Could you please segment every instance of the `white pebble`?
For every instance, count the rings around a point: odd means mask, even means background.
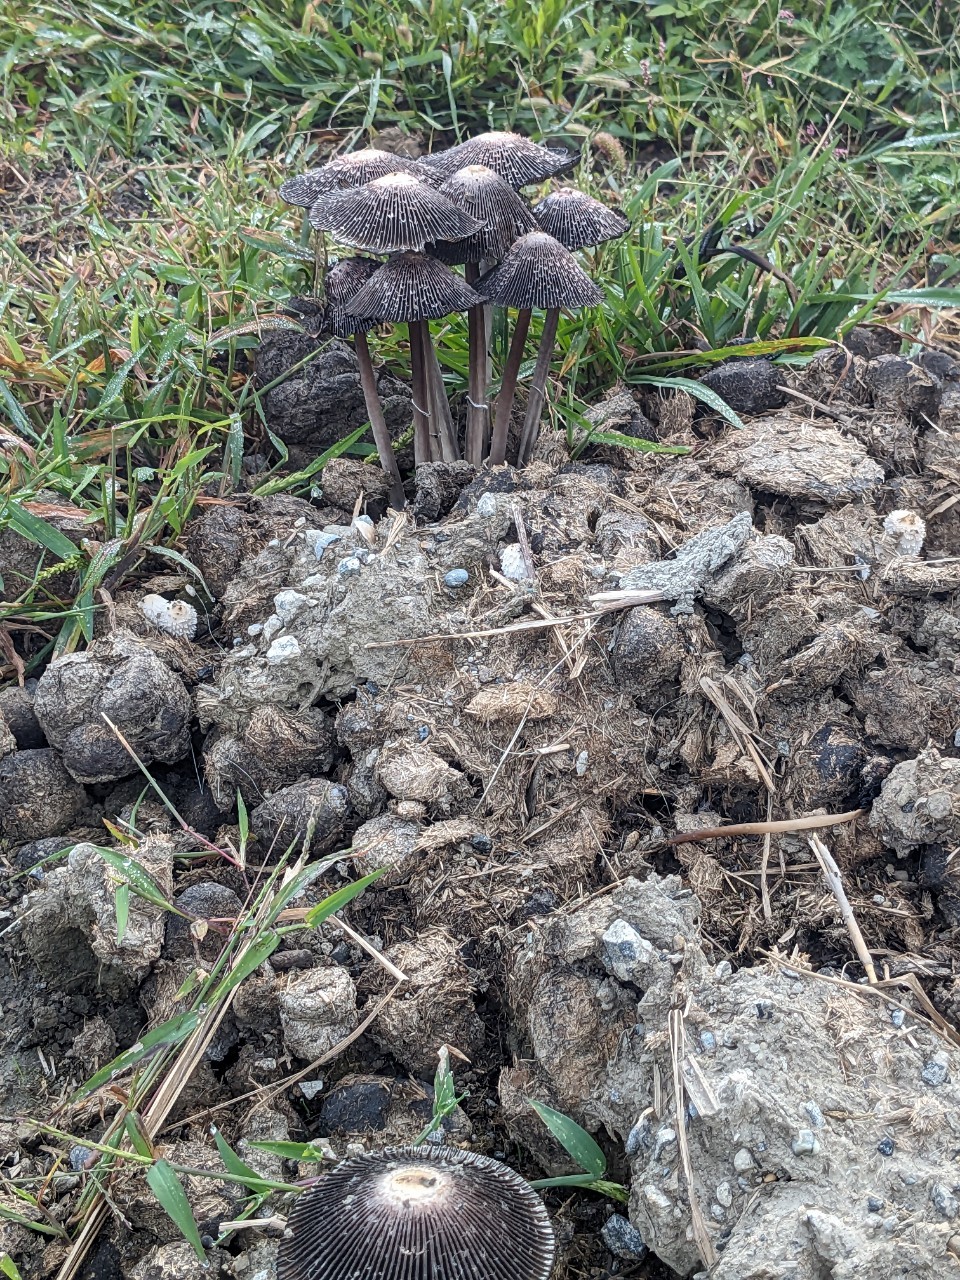
[[[169,601],[157,594],[149,594],[140,601],[140,608],[145,618],[160,631],[178,638],[193,639],[196,634],[198,622],[197,610],[187,602],[180,600]]]
[[[291,589],[280,591],[274,598],[275,613],[284,624],[291,622],[304,606],[310,603],[308,598],[299,592]]]
[[[287,635],[277,637],[271,644],[265,656],[268,664],[278,665],[299,657],[301,651],[299,643],[295,637]]]

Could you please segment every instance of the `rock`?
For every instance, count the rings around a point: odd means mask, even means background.
[[[779,389],[787,376],[786,371],[765,358],[751,358],[731,360],[712,369],[700,377],[700,383],[720,396],[735,412],[745,414],[758,414],[768,410],[782,408],[789,398]]]
[[[217,803],[224,811],[232,808],[238,790],[250,808],[286,786],[327,773],[333,764],[334,735],[331,718],[317,708],[308,708],[296,713],[271,705],[256,708],[243,727],[235,733],[213,731],[204,744],[205,773]]]
[[[37,750],[48,746],[34,710],[35,682],[31,681],[27,686],[9,685],[0,689],[0,723],[5,724],[19,750]]]
[[[443,579],[444,585],[452,589],[457,589],[466,585],[469,580],[469,573],[466,569],[457,568],[450,571],[444,575]]]
[[[436,929],[421,934],[415,941],[399,943],[387,949],[385,956],[406,975],[408,980],[371,1026],[370,1033],[377,1043],[416,1075],[432,1079],[437,1067],[439,1049],[446,1044],[473,1061],[482,1053],[486,1034],[475,1008],[476,977],[462,960],[456,940],[444,930]]]
[[[243,904],[235,892],[227,886],[214,881],[199,881],[187,887],[173,899],[173,905],[189,916],[201,921],[213,919],[223,920],[238,919],[243,915]],[[209,963],[215,961],[223,946],[223,934],[209,929],[200,939],[191,930],[191,921],[181,916],[169,914],[166,921],[163,953],[166,958],[192,960],[197,956]]]
[[[883,355],[898,355],[902,344],[900,336],[883,327],[870,325],[857,325],[850,330],[844,339],[843,345],[852,353],[865,359],[871,360]]]
[[[462,773],[449,765],[427,746],[399,743],[384,747],[378,758],[377,773],[381,783],[391,795],[400,800],[417,800],[426,802],[442,812],[448,812],[471,794],[470,784]]]
[[[288,445],[301,447],[296,456],[322,452],[368,420],[356,355],[347,343],[288,331],[265,334],[256,355],[257,384],[261,389],[285,375],[280,383],[262,392],[262,403],[270,429]],[[412,413],[409,388],[382,368],[377,373],[377,385],[388,427],[395,438],[409,427]],[[288,372],[308,357],[313,357],[293,372]],[[313,354],[321,347],[319,357]]]
[[[869,361],[864,374],[864,380],[875,408],[901,414],[907,417],[922,416],[936,421],[939,412],[940,388],[938,380],[924,369],[908,359],[892,354],[885,354]]]
[[[179,761],[190,748],[189,728],[192,712],[191,700],[180,678],[143,642],[128,632],[118,631],[80,653],[69,654],[51,663],[38,682],[35,704],[36,715],[49,742],[61,752],[64,765],[77,781],[93,784],[117,780],[137,772],[137,763],[104,718],[109,718],[143,764]]]
[[[377,1132],[385,1127],[391,1106],[394,1084],[393,1078],[357,1075],[346,1077],[333,1087],[323,1102],[320,1112],[320,1121],[326,1132],[361,1133]]]
[[[625,691],[640,699],[649,696],[661,685],[677,679],[685,652],[678,623],[654,606],[638,606],[626,611],[615,630],[610,646],[610,659],[616,678]]]
[[[342,511],[353,513],[359,501],[362,511],[369,504],[382,507],[388,501],[391,482],[389,476],[377,465],[368,464],[351,458],[342,457],[333,459],[325,465],[320,478],[324,501]]]
[[[173,1242],[153,1247],[134,1267],[130,1273],[130,1280],[196,1280],[198,1273],[198,1261],[196,1253],[191,1245],[183,1241]],[[216,1275],[230,1256],[221,1249],[207,1249],[207,1266],[211,1275]],[[244,1272],[244,1280],[255,1280],[255,1277]]]
[[[348,791],[342,785],[322,779],[313,779],[281,789],[251,812],[250,819],[251,829],[258,839],[263,855],[273,858],[292,846],[297,852],[306,841],[309,855],[315,857],[333,849],[345,841],[346,823],[349,807]]]
[[[288,1051],[298,1057],[312,1061],[326,1054],[350,1034],[357,1025],[356,992],[352,979],[345,969],[338,967],[327,967],[310,970],[289,980],[279,999],[280,1015],[284,1038]]]
[[[477,477],[477,469],[467,461],[446,462],[437,461],[423,464],[415,469],[415,491],[412,505],[416,517],[426,521],[434,521],[446,516],[454,507],[462,492]]]
[[[601,1231],[602,1239],[612,1253],[618,1257],[633,1261],[640,1261],[648,1251],[642,1236],[628,1219],[619,1214],[613,1214],[605,1223]]]
[[[960,759],[944,757],[934,747],[919,753],[917,757],[896,764],[882,786],[880,795],[872,806],[870,824],[884,844],[903,856],[922,845],[938,844],[954,846],[960,841]]]
[[[415,850],[421,829],[418,823],[401,818],[395,814],[388,813],[380,815],[361,825],[354,834],[352,845],[354,855],[351,861],[357,875],[362,876],[379,869],[385,869],[386,873],[381,879],[381,884],[386,885],[396,882],[408,873],[415,861]]]
[[[709,469],[732,476],[752,489],[793,498],[802,498],[834,506],[871,494],[884,481],[883,469],[867,456],[863,446],[835,428],[790,415],[754,419],[739,431],[731,430],[720,444],[704,461]]]
[[[684,1277],[702,1266],[676,1136],[685,1123],[693,1161],[696,1196],[718,1255],[710,1274],[727,1280],[788,1275],[808,1280],[826,1274],[880,1280],[903,1270],[904,1234],[877,1232],[863,1211],[863,1168],[896,1203],[898,1219],[911,1221],[909,1264],[913,1277],[935,1280],[942,1274],[943,1223],[952,1203],[930,1191],[938,1183],[955,1194],[945,1174],[958,1138],[952,1117],[960,1095],[955,1079],[959,1052],[918,1021],[907,1038],[894,1028],[887,1013],[852,984],[826,984],[777,962],[720,974],[706,961],[695,932],[696,902],[678,895],[678,883],[650,874],[644,882],[627,881],[602,897],[540,925],[515,944],[510,998],[526,1010],[524,1053],[557,1096],[557,1105],[591,1130],[605,1127],[628,1151],[631,1169],[630,1223],[660,1260]],[[609,967],[609,932],[618,920],[672,954],[649,972],[641,998],[619,999],[602,972]],[[682,997],[686,1047],[680,1063],[688,1105],[681,1120],[671,1105],[653,1115],[654,1080],[675,1070],[667,1026]],[[870,1066],[870,1080],[836,1055],[834,1027],[846,1027],[846,1053]],[[762,1183],[763,1193],[746,1216],[731,1214],[738,1186],[748,1196]],[[948,1064],[947,1076],[934,1088],[920,1079],[931,1061]],[[906,1117],[933,1110],[922,1142],[916,1142]],[[713,1053],[697,1052],[693,1028],[709,1028],[716,1041]],[[869,1100],[895,1097],[897,1109],[878,1110]],[[841,1118],[852,1115],[871,1118],[861,1127]]]
[[[65,769],[58,753],[51,749],[16,751],[0,759],[0,837],[15,844],[64,834],[71,828],[87,804],[85,790]]]
[[[603,935],[605,954],[604,964],[608,971],[621,981],[642,985],[647,968],[653,963],[657,954],[653,946],[625,921],[617,919],[612,923]]]
[[[78,948],[74,940],[78,933],[100,967],[100,982],[116,991],[142,981],[161,954],[167,911],[131,892],[123,936],[118,938],[116,895],[117,876],[92,844],[82,843],[75,845],[65,863],[48,871],[42,886],[24,899],[23,936],[28,950],[42,972],[55,975],[66,985],[65,973],[72,969],[84,977],[92,971],[83,947]],[[163,835],[144,838],[129,857],[147,872],[162,895],[171,895],[174,844]],[[135,867],[130,874],[140,874]]]

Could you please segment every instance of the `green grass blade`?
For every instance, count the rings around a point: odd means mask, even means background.
[[[147,1182],[161,1206],[175,1224],[185,1240],[191,1245],[201,1262],[206,1262],[206,1255],[201,1241],[198,1227],[184,1189],[171,1165],[165,1160],[161,1159],[148,1169],[146,1176]]]

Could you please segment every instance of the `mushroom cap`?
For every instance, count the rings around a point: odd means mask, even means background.
[[[556,1248],[549,1218],[540,1198],[517,1173],[492,1158],[451,1148],[423,1146],[383,1150],[346,1160],[299,1198],[287,1224],[289,1233],[279,1248],[277,1280],[358,1280],[360,1276],[386,1280],[548,1280]]]
[[[629,221],[618,211],[608,207],[592,197],[574,188],[564,187],[549,194],[533,208],[533,214],[540,227],[566,247],[572,250],[594,245],[622,236],[630,227]]]
[[[482,305],[484,299],[440,261],[421,253],[407,251],[393,254],[370,278],[366,285],[350,302],[351,313],[359,314],[376,322],[385,321],[395,322],[434,319]]]
[[[373,327],[376,321],[370,318],[356,316],[351,310],[350,303],[381,265],[376,259],[355,256],[340,260],[327,271],[324,282],[326,298],[323,321],[323,329],[337,337],[348,337],[357,332],[363,332]]]
[[[518,236],[536,228],[537,224],[529,207],[507,182],[491,169],[481,165],[468,165],[458,170],[442,184],[439,190],[461,209],[484,223],[478,232],[461,240],[431,245],[428,251],[448,263],[480,262],[484,257],[499,261]]]
[[[519,309],[549,309],[593,306],[603,300],[603,293],[584,271],[571,252],[546,232],[536,231],[522,236],[511,247],[502,263],[476,281],[476,290],[493,303]]]
[[[318,199],[310,210],[310,221],[315,228],[331,232],[348,244],[377,253],[389,253],[406,250],[421,250],[431,242],[461,239],[478,231],[482,224],[452,203],[446,196],[407,171],[389,174],[360,187],[330,193]]]
[[[324,165],[287,179],[279,189],[280,196],[286,203],[308,209],[322,196],[332,191],[360,186],[393,172],[410,172],[426,177],[428,171],[408,158],[372,148],[365,148],[333,158]]]
[[[576,162],[577,153],[565,149],[544,147],[523,136],[509,132],[492,131],[478,135],[445,151],[424,157],[418,162],[443,175],[445,179],[451,177],[458,169],[471,165],[482,165],[493,170],[512,187],[516,188],[535,183],[568,169]]]

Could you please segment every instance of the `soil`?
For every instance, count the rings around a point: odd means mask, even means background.
[[[341,459],[324,470],[320,502],[244,498],[203,508],[184,540],[210,591],[196,640],[159,633],[138,608],[147,593],[185,594],[169,567],[118,592],[89,650],[59,660],[21,690],[0,691],[0,1205],[24,1210],[16,1188],[41,1189],[45,1221],[72,1226],[92,1152],[125,1095],[122,1074],[81,1103],[70,1096],[93,1072],[184,1007],[184,983],[216,963],[229,924],[282,857],[339,855],[289,906],[307,908],[362,873],[384,873],[334,921],[291,934],[245,981],[154,1143],[161,1155],[193,1169],[221,1169],[210,1123],[254,1169],[281,1181],[316,1173],[249,1144],[308,1140],[338,1155],[412,1140],[429,1118],[438,1051],[449,1045],[460,1101],[441,1137],[504,1159],[532,1179],[577,1171],[526,1103],[531,1096],[568,1114],[595,1135],[630,1203],[567,1187],[546,1192],[560,1242],[559,1278],[708,1276],[718,1280],[935,1280],[960,1262],[958,961],[960,810],[960,389],[955,361],[907,361],[869,329],[793,373],[750,359],[709,380],[745,416],[742,430],[698,412],[689,397],[616,393],[590,411],[595,422],[695,448],[690,456],[650,455],[606,444],[570,460],[561,437],[545,435],[525,471],[435,464],[416,475],[407,515],[385,514],[385,489],[372,467]],[[109,1211],[79,1276],[101,1280],[164,1280],[197,1275],[197,1262],[136,1171],[110,1181]],[[242,1207],[234,1186],[192,1175],[184,1186],[209,1248],[209,1276],[269,1279],[289,1200],[279,1192],[256,1216],[276,1219],[213,1243]],[[299,398],[280,398],[271,428],[311,454],[345,429],[357,386],[348,350],[332,343]],[[97,847],[132,856],[193,924],[134,893],[118,942],[115,877]],[[67,1251],[61,1241],[0,1218],[0,1244],[30,1277],[55,1277]],[[820,860],[833,855],[845,901],[830,892]]]

